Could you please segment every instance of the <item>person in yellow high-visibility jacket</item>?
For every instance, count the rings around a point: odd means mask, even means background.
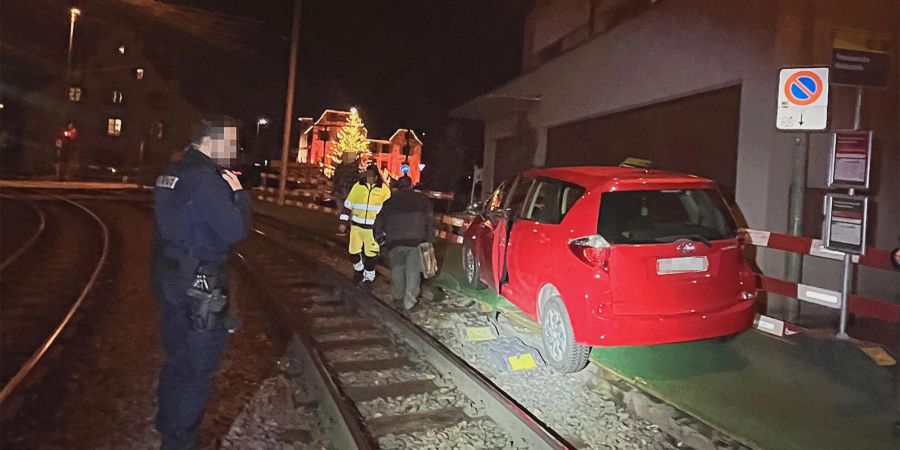
[[[380,249],[374,235],[374,226],[375,220],[383,205],[391,196],[390,188],[382,179],[376,166],[370,165],[363,174],[362,178],[351,189],[343,205],[343,209],[340,217],[341,223],[340,227],[345,230],[349,225],[349,253],[354,266],[355,274],[354,281],[365,287],[375,280],[375,268]]]

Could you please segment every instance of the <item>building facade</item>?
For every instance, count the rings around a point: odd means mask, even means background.
[[[395,179],[403,176],[403,165],[408,163],[409,169],[408,174],[413,180],[414,184],[418,184],[421,177],[421,170],[419,166],[422,160],[422,152],[423,144],[413,130],[399,129],[387,140],[367,139],[368,148],[371,154],[362,164],[366,164],[370,158],[382,171],[384,177]],[[349,111],[326,110],[315,122],[310,124],[301,134],[298,154],[296,159],[297,163],[324,166],[324,162],[327,156],[333,153],[337,140],[338,132],[346,125],[350,115]],[[301,122],[312,120],[301,118]]]
[[[200,111],[182,97],[178,83],[166,79],[150,63],[144,55],[142,43],[128,30],[113,31],[96,44],[95,51],[82,62],[75,62],[71,76],[63,76],[43,89],[27,96],[28,118],[25,134],[25,169],[34,174],[52,173],[57,157],[57,148],[61,143],[60,156],[71,163],[81,175],[88,175],[93,171],[115,170],[125,172],[155,172],[162,168],[174,153],[180,152],[190,141],[191,127],[200,117]]]
[[[900,99],[897,46],[900,29],[900,3],[893,0],[842,1],[832,0],[546,0],[537,2],[525,25],[522,73],[517,78],[455,109],[454,116],[485,122],[484,175],[485,193],[513,174],[528,167],[594,164],[616,165],[629,155],[652,159],[655,168],[688,172],[717,180],[735,206],[742,226],[785,233],[788,223],[788,193],[792,178],[792,157],[803,135],[775,130],[778,69],[791,66],[830,64],[834,30],[847,28],[889,35],[892,45],[888,88],[864,90],[861,126],[875,133],[871,197],[876,205],[869,229],[872,245],[882,248],[896,248],[900,229]],[[805,198],[804,235],[817,238],[821,232],[821,205],[826,183],[830,135],[811,132]],[[830,97],[830,130],[852,128],[856,89],[832,85]],[[867,296],[897,299],[897,273],[860,268],[858,290]],[[839,290],[840,264],[806,257],[803,278],[809,284]],[[784,270],[784,252],[759,250],[758,263],[765,274],[780,276]]]

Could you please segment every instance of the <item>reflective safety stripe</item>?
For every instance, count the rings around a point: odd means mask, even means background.
[[[375,278],[376,272],[374,271],[363,271],[364,279],[368,281],[373,281]]]
[[[348,200],[345,200],[344,204],[343,204],[345,208],[350,209],[354,208],[353,207],[354,203]]]
[[[341,214],[339,218],[341,221],[345,221],[350,219],[350,216],[346,214]]]
[[[352,219],[353,222],[356,223],[367,225],[372,225],[376,222],[374,218],[371,219],[367,218],[362,218],[354,216]]]
[[[351,206],[348,207],[349,209],[366,211],[371,212],[380,212],[382,208],[382,205],[371,205],[373,204],[368,205],[359,203],[351,203]],[[346,201],[345,204],[346,207]]]

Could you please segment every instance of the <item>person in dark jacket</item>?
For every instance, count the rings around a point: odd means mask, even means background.
[[[192,142],[179,161],[172,164],[156,181],[154,191],[154,208],[155,237],[152,270],[153,289],[160,302],[161,338],[164,356],[158,384],[156,426],[161,436],[161,449],[196,449],[202,418],[213,378],[217,370],[233,325],[228,316],[222,269],[234,244],[246,238],[250,227],[251,204],[235,173],[226,169],[237,156],[237,126],[231,119],[224,117],[208,117],[196,126]]]
[[[343,206],[352,188],[359,180],[361,176],[357,154],[353,152],[344,152],[341,156],[343,161],[336,167],[333,177],[333,195],[336,207],[336,211],[339,215]]]
[[[425,196],[412,190],[412,179],[405,175],[397,181],[397,189],[392,196],[384,205],[375,222],[375,232],[388,252],[392,272],[391,293],[395,304],[409,310],[416,304],[420,290],[422,263],[419,245],[426,242],[434,242],[433,210],[430,202]]]

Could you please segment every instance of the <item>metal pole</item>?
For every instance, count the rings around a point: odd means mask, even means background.
[[[841,304],[839,328],[837,338],[842,339],[849,339],[849,335],[846,333],[848,318],[848,305],[849,293],[851,288],[852,266],[852,257],[850,253],[845,253],[843,259],[843,274],[841,296]],[[859,130],[861,125],[861,114],[863,91],[863,87],[856,87],[856,99],[854,113],[853,130]],[[847,195],[855,195],[855,189],[850,188]]]
[[[70,11],[70,24],[69,37],[67,57],[67,70],[71,72],[72,56],[74,39],[75,25],[77,15],[74,11]]]
[[[900,363],[895,364],[895,389],[897,412],[896,420],[894,424],[893,430],[893,434],[895,438],[900,439]],[[898,327],[897,337],[898,347],[898,354],[900,354],[900,327]]]
[[[788,235],[798,236],[802,235],[802,223],[805,189],[807,177],[807,164],[809,149],[809,133],[805,132],[797,135],[793,154],[792,169],[792,178],[789,193],[789,214]],[[802,255],[791,252],[786,255],[785,279],[792,282],[799,282],[802,275]],[[796,322],[799,317],[799,300],[792,298],[785,298],[784,311],[784,319],[789,322]]]
[[[281,168],[279,176],[279,187],[277,201],[277,205],[283,205],[285,200],[285,195],[287,176],[290,137],[292,126],[293,108],[296,72],[301,14],[301,0],[295,0],[293,13],[292,38],[289,62],[288,82],[286,100],[284,120],[284,131],[282,143]]]
[[[863,87],[856,87],[856,99],[854,117],[854,121],[853,130],[859,130],[861,125],[861,113],[863,93]]]

